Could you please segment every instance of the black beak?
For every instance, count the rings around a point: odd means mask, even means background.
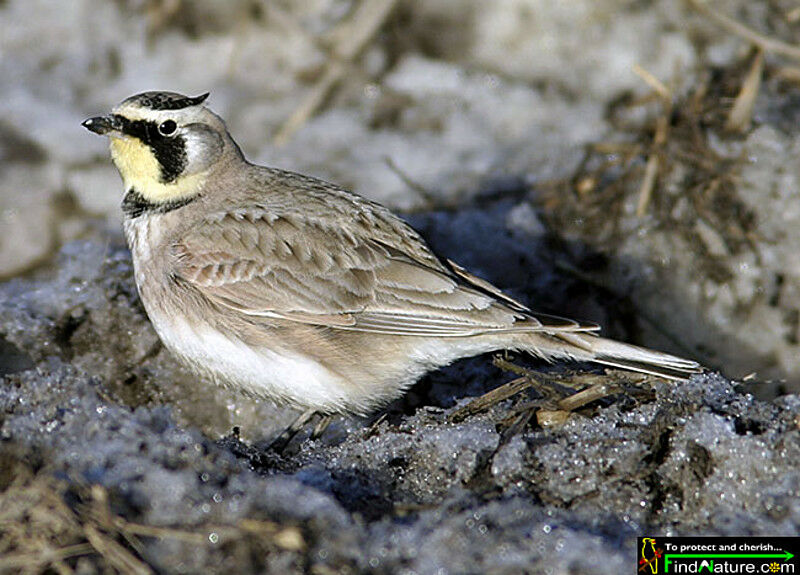
[[[119,124],[113,116],[100,116],[87,119],[82,124],[82,126],[94,133],[101,135],[106,134],[111,131],[117,131],[120,129]]]

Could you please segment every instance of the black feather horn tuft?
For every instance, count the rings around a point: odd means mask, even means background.
[[[202,104],[208,97],[210,93],[208,92],[195,97],[189,97],[178,93],[170,92],[151,91],[138,94],[127,99],[124,103],[133,103],[144,108],[156,111],[165,110],[177,110]]]

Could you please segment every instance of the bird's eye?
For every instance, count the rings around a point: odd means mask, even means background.
[[[177,127],[176,123],[172,120],[166,120],[159,125],[158,130],[161,135],[168,136],[172,134],[176,131]]]

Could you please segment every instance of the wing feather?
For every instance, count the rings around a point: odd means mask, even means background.
[[[213,303],[252,318],[279,319],[336,328],[395,335],[465,336],[494,331],[540,330],[589,331],[596,327],[549,316],[537,317],[526,307],[452,263],[448,268],[433,255],[416,232],[388,212],[371,204],[364,204],[372,210],[369,214],[357,213],[345,224],[315,212],[313,219],[298,213],[282,214],[258,205],[212,214],[200,225],[195,226],[173,243],[174,275],[189,283]]]

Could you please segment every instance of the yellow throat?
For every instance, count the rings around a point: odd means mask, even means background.
[[[110,137],[110,148],[112,159],[121,175],[126,191],[133,188],[146,200],[155,204],[170,202],[191,197],[201,192],[207,176],[207,171],[186,176],[181,175],[173,181],[165,183],[161,179],[161,168],[150,147],[136,138],[124,135]]]

